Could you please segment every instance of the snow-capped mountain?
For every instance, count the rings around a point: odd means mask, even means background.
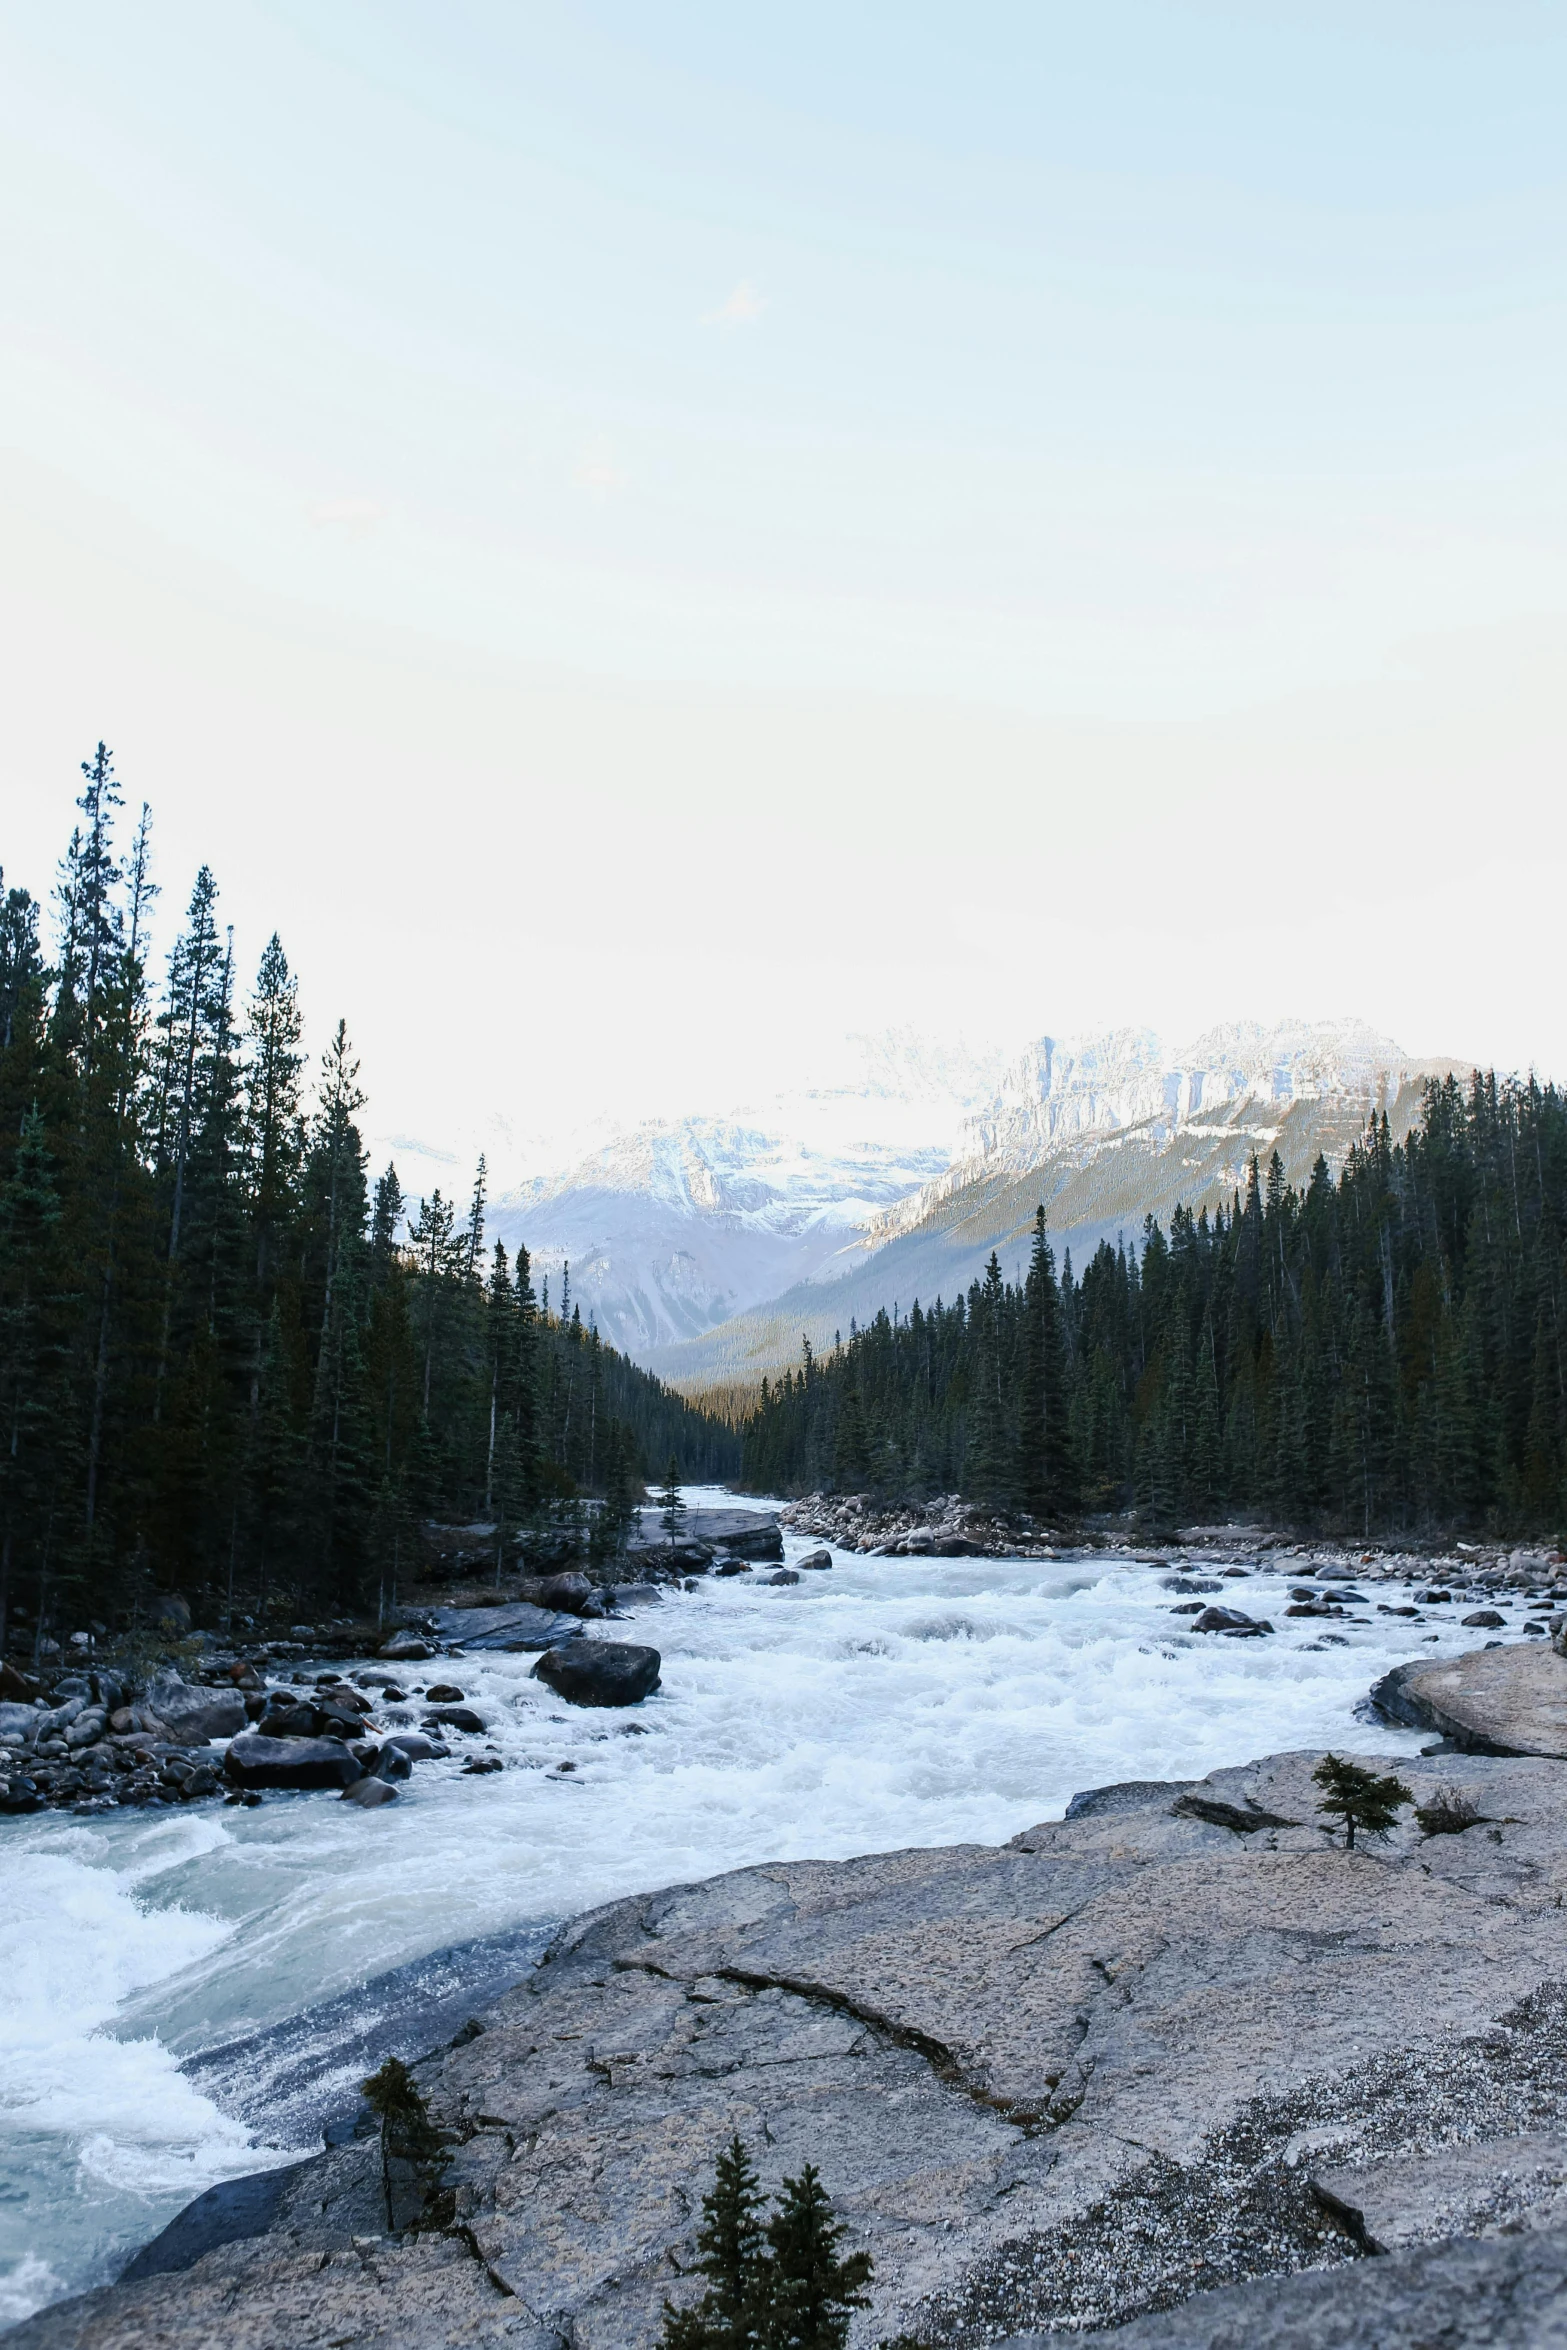
[[[692,1337],[794,1285],[833,1278],[877,1216],[933,1179],[949,1164],[967,1119],[992,1096],[1002,1056],[900,1033],[851,1038],[836,1082],[780,1094],[726,1116],[694,1116],[643,1125],[615,1135],[562,1174],[535,1179],[508,1192],[492,1206],[488,1228],[510,1243],[521,1237],[557,1305],[568,1263],[572,1295],[608,1340],[635,1356]]]
[[[685,1344],[650,1354],[651,1367],[686,1386],[755,1379],[798,1360],[802,1335],[819,1348],[880,1309],[962,1294],[996,1249],[1009,1278],[1021,1277],[1036,1205],[1045,1205],[1055,1246],[1081,1264],[1101,1238],[1136,1241],[1146,1215],[1166,1222],[1175,1204],[1212,1206],[1245,1184],[1248,1160],[1278,1150],[1289,1181],[1303,1182],[1319,1152],[1336,1169],[1373,1110],[1386,1107],[1397,1140],[1418,1116],[1424,1078],[1454,1066],[1446,1060],[1420,1062],[1364,1023],[1227,1023],[1171,1053],[1150,1030],[1126,1029],[1067,1040],[1041,1037],[1009,1063],[992,1098],[965,1121],[948,1166],[873,1216],[830,1262],[827,1286],[799,1286]]]
[[[1286,1110],[1308,1101],[1356,1104],[1356,1125],[1372,1102],[1395,1097],[1403,1083],[1422,1068],[1401,1046],[1359,1022],[1227,1022],[1172,1053],[1150,1029],[1121,1029],[1064,1041],[1043,1035],[1008,1065],[993,1101],[966,1123],[951,1165],[929,1184],[874,1221],[866,1233],[871,1248],[915,1226],[968,1183],[1001,1173],[1024,1174],[1063,1156],[1117,1145],[1134,1136],[1156,1151],[1181,1136],[1234,1142],[1242,1165],[1252,1147],[1270,1147]]]

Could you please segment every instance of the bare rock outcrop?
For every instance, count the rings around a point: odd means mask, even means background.
[[[1443,1755],[1387,1763],[1469,1827],[1427,1836],[1408,1813],[1384,1845],[1347,1853],[1319,1827],[1310,1755],[1284,1755],[1199,1782],[1110,1789],[1010,1843],[761,1866],[603,1907],[562,1930],[543,1964],[416,2073],[449,2144],[440,2224],[393,2229],[367,2146],[343,2148],[300,2170],[265,2234],[210,2251],[185,2270],[85,2296],[26,2322],[7,2350],[235,2349],[334,2342],[628,2350],[656,2341],[663,2297],[687,2298],[699,2208],[717,2147],[738,2129],[771,2187],[812,2159],[878,2273],[854,2341],[965,2345],[1145,2318],[1147,2343],[1349,2342],[1353,2333],[1200,2330],[1198,2293],[1301,2270],[1341,2272],[1264,2290],[1320,2297],[1376,2288],[1390,2261],[1357,2266],[1394,2209],[1404,2257],[1475,2226],[1525,2231],[1508,2257],[1528,2265],[1530,2231],[1559,2218],[1567,2110],[1567,1784],[1556,1762]]]
[[[1396,1667],[1375,1685],[1371,1699],[1388,1718],[1434,1731],[1468,1752],[1567,1759],[1567,1661],[1551,1644],[1511,1642],[1476,1649],[1455,1657],[1417,1661]]]

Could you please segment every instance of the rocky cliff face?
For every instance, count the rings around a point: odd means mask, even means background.
[[[10,2337],[15,2350],[342,2344],[503,2344],[621,2350],[656,2341],[662,2299],[686,2297],[701,2198],[719,2145],[738,2129],[770,2185],[813,2159],[876,2268],[875,2302],[854,2340],[969,2345],[1042,2330],[1100,2328],[1248,2278],[1348,2265],[1376,2244],[1411,2253],[1443,2238],[1552,2225],[1567,2213],[1567,1809],[1560,1763],[1445,1754],[1397,1764],[1425,1804],[1444,1789],[1470,1824],[1428,1836],[1408,1816],[1384,1847],[1345,1854],[1317,1826],[1310,1756],[1285,1755],[1199,1782],[1101,1789],[1009,1844],[766,1866],[608,1906],[563,1930],[542,1966],[417,2072],[452,2154],[421,2233],[401,2182],[394,2214],[374,2140],[327,2155],[293,2176],[267,2233],[208,2252],[180,2275],[152,2276],[43,2312]],[[1210,2328],[1180,2341],[1261,2338]]]

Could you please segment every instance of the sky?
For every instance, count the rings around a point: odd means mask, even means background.
[[[77,762],[105,737],[132,803],[152,802],[165,944],[201,861],[212,863],[243,969],[280,930],[318,1043],[343,1014],[360,1050],[372,1140],[500,1137],[513,1174],[550,1164],[589,1123],[724,1107],[810,1075],[844,1031],[907,1024],[1007,1044],[1131,1020],[1179,1040],[1220,1018],[1360,1015],[1413,1050],[1567,1075],[1567,994],[1559,981],[1567,730],[1567,17],[1541,0],[919,6],[499,5],[0,2],[0,853],[8,879],[44,892],[70,823]]]

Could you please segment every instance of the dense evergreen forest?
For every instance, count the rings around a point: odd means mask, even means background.
[[[47,931],[27,890],[0,888],[0,1642],[9,1607],[35,1627],[132,1620],[156,1592],[183,1593],[202,1621],[373,1604],[412,1563],[421,1517],[486,1518],[509,1530],[585,1518],[598,1548],[616,1541],[647,1476],[674,1456],[693,1479],[734,1472],[738,1440],[536,1296],[525,1249],[486,1248],[483,1162],[468,1203],[404,1199],[392,1165],[370,1185],[357,1119],[364,1103],[354,1051],[340,1021],[309,1087],[296,980],[275,934],[243,1002],[211,872],[200,870],[157,989],[151,979],[154,899],[147,808],[123,850],[116,835],[123,799],[102,744],[84,776]]]
[[[1428,1086],[1421,1123],[1402,1146],[1391,1145],[1385,1116],[1372,1120],[1336,1183],[1320,1157],[1303,1192],[1287,1186],[1277,1153],[1214,1218],[1177,1209],[1167,1233],[1149,1220],[1136,1250],[1102,1243],[1077,1280],[1067,1256],[1059,1280],[1041,1209],[1025,1281],[1005,1285],[995,1256],[964,1299],[891,1322],[885,1314],[769,1389],[744,1426],[744,1480],[756,1491],[840,1490],[909,1498],[954,1491],[1052,1523],[1133,1506],[1153,1530],[1238,1511],[1292,1527],[1359,1533],[1478,1529],[1556,1533],[1567,1521],[1563,1330],[1567,1185],[1567,1104],[1557,1090],[1476,1075],[1466,1090],[1451,1079]]]

